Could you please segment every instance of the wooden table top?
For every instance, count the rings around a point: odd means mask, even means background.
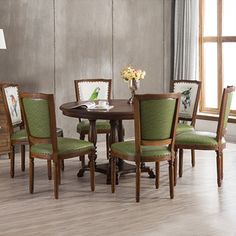
[[[60,106],[60,110],[62,110],[63,114],[70,117],[81,118],[93,120],[99,119],[110,120],[127,120],[134,119],[134,115],[133,106],[132,104],[128,104],[127,100],[117,99],[113,99],[109,101],[109,105],[115,106],[109,110],[105,111],[101,110],[90,110],[78,108],[72,108],[77,104],[79,103],[75,102],[71,102],[63,104]]]

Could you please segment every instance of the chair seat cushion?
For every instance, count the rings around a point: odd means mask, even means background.
[[[187,132],[181,133],[176,136],[175,144],[178,145],[198,145],[207,146],[211,146],[213,147],[218,145],[216,138],[216,134],[215,133],[207,132],[193,131],[191,132]],[[222,144],[225,144],[225,140],[223,137],[222,142]]]
[[[22,130],[18,130],[14,132],[11,136],[11,140],[14,141],[23,141],[21,142],[26,141],[28,140],[28,138],[27,134],[26,129],[20,129]]]
[[[104,130],[108,132],[110,131],[110,125],[109,121],[96,121],[96,128],[98,133],[100,129],[101,130],[105,131]],[[89,122],[87,121],[81,121],[77,126],[77,132],[80,133],[82,132],[87,133],[89,132]]]
[[[171,153],[166,146],[141,146],[142,150],[141,157],[142,161],[153,161],[153,159],[157,159],[164,156],[169,156],[172,154]],[[111,149],[117,153],[121,154],[123,156],[127,156],[126,160],[134,161],[135,159],[135,142],[133,141],[126,141],[124,142],[120,142],[112,144]]]
[[[58,140],[58,154],[60,155],[73,153],[78,152],[84,152],[89,151],[94,149],[94,145],[91,143],[87,141],[80,140],[71,138],[65,138],[59,137]],[[50,144],[36,144],[31,146],[31,153],[34,154],[51,155],[52,153],[52,145]]]
[[[194,131],[194,127],[188,124],[180,123],[178,123],[176,131],[177,134],[184,132]]]

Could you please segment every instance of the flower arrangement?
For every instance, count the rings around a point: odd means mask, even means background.
[[[132,79],[137,80],[144,79],[144,78],[146,74],[146,72],[139,69],[135,69],[130,66],[129,66],[125,68],[121,71],[121,76],[124,81],[125,81],[134,80]]]

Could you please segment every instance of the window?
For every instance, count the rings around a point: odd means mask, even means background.
[[[236,29],[235,25],[236,19],[236,0],[200,0],[200,32],[199,30],[200,42],[199,52],[200,58],[200,72],[199,74],[203,84],[200,108],[201,112],[217,113],[219,110],[222,92],[224,87],[228,85],[232,85],[236,86]],[[235,93],[232,104],[232,114],[236,115],[236,95]]]

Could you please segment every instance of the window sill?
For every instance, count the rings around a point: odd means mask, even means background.
[[[203,113],[198,113],[197,115],[197,119],[206,120],[214,121],[218,121],[219,115],[215,114]],[[236,123],[236,117],[234,116],[229,116],[228,123]]]

